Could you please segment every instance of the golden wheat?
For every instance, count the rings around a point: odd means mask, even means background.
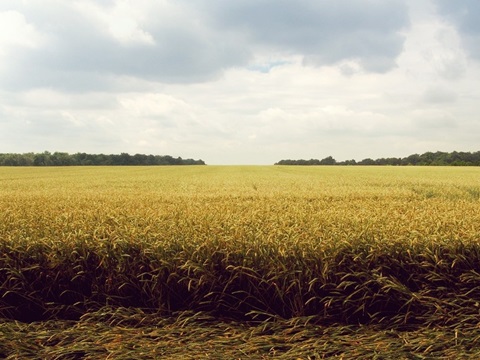
[[[429,323],[476,322],[480,292],[478,266],[480,262],[480,170],[476,168],[370,167],[210,167],[0,168],[0,284],[1,288],[0,313],[2,317],[29,320],[57,317],[76,318],[89,311],[105,306],[130,306],[168,314],[180,310],[209,311],[239,319],[310,317],[310,322],[383,323],[395,326],[421,322]]]

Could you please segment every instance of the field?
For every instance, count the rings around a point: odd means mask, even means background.
[[[177,167],[112,167],[0,168],[0,358],[17,359],[305,359],[341,358],[348,359],[464,359],[480,357],[480,167],[378,167],[200,166]]]

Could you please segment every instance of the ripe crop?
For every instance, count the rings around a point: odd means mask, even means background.
[[[379,325],[389,329],[404,329],[410,326],[477,326],[480,306],[480,170],[476,168],[414,167],[241,167],[174,167],[0,168],[0,318],[27,321],[58,319],[78,319],[106,307],[117,309],[128,308],[167,317],[180,312],[207,313],[218,318],[240,321],[286,320],[321,325]]]

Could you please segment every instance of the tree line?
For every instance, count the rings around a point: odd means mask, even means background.
[[[127,153],[104,155],[106,154],[95,154],[79,153],[71,154],[63,152],[57,152],[51,153],[47,151],[41,153],[32,153],[34,152],[20,154],[16,153],[6,153],[0,154],[0,166],[105,166],[114,165],[114,166],[125,165],[205,165],[204,160],[184,159],[180,157],[175,158],[169,155],[151,155],[139,154],[131,155]]]
[[[392,157],[375,159],[367,158],[357,162],[356,160],[336,161],[331,155],[321,160],[316,159],[304,160],[281,160],[274,165],[381,165],[404,166],[410,165],[427,166],[480,166],[480,151],[474,152],[459,152],[455,151],[451,152],[444,152],[439,151],[435,152],[428,152],[421,154],[413,154],[403,158]]]

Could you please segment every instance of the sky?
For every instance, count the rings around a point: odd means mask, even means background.
[[[431,151],[480,151],[480,1],[474,0],[150,0],[1,0],[0,5],[0,153],[51,152],[118,154],[124,152],[202,159],[208,164],[272,164],[282,159],[322,159],[331,155],[338,161],[369,158],[400,157]]]

